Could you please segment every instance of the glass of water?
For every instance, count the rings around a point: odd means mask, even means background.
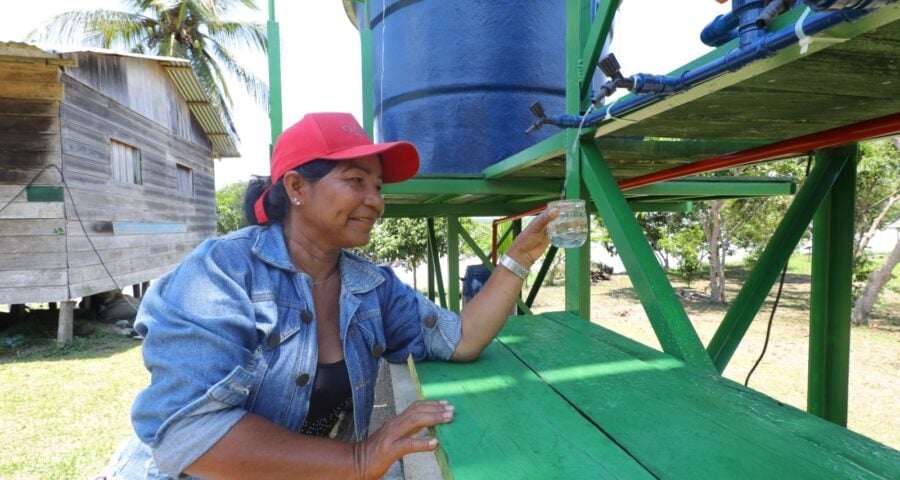
[[[567,248],[580,247],[586,241],[588,234],[588,220],[585,208],[585,201],[581,199],[555,201],[548,203],[548,208],[558,210],[560,214],[547,226],[552,246],[560,248]]]

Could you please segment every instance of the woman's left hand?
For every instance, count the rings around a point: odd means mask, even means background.
[[[550,243],[547,226],[550,222],[558,216],[558,211],[555,209],[547,209],[534,219],[528,225],[516,238],[507,252],[508,255],[527,268],[530,268],[543,254],[547,249]]]

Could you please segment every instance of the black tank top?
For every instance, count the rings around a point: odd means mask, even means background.
[[[318,363],[307,416],[305,421],[300,430],[302,434],[328,437],[340,418],[341,413],[352,411],[352,397],[348,371],[345,360],[343,359],[337,362],[328,364]]]

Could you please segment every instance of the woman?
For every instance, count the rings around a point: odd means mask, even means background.
[[[502,327],[529,268],[550,244],[545,227],[553,215],[544,212],[515,239],[503,263],[509,267],[496,269],[480,293],[458,315],[439,308],[399,280],[389,268],[378,267],[344,250],[368,244],[372,227],[385,209],[380,186],[414,177],[419,164],[416,149],[407,142],[372,144],[352,115],[337,113],[309,114],[281,135],[273,152],[270,186],[248,188],[248,218],[256,225],[202,244],[172,273],[160,279],[143,300],[135,329],[144,337],[143,356],[152,378],[151,385],[138,395],[131,414],[137,436],[120,455],[114,470],[124,478],[189,475],[207,478],[379,478],[401,455],[436,449],[437,439],[412,437],[423,428],[452,421],[454,408],[445,401],[419,401],[367,437],[379,360],[404,361],[410,354],[417,360],[474,361]],[[343,410],[352,411],[355,442],[342,442],[327,437]]]

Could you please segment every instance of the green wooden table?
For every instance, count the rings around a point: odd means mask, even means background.
[[[603,478],[658,479],[900,479],[900,452],[721,377],[687,366],[683,362],[567,313],[548,314],[514,317],[476,363],[456,364],[431,362],[416,364],[413,374],[425,399],[447,399],[457,408],[454,422],[435,429],[442,444],[437,454],[446,479],[598,479]]]

